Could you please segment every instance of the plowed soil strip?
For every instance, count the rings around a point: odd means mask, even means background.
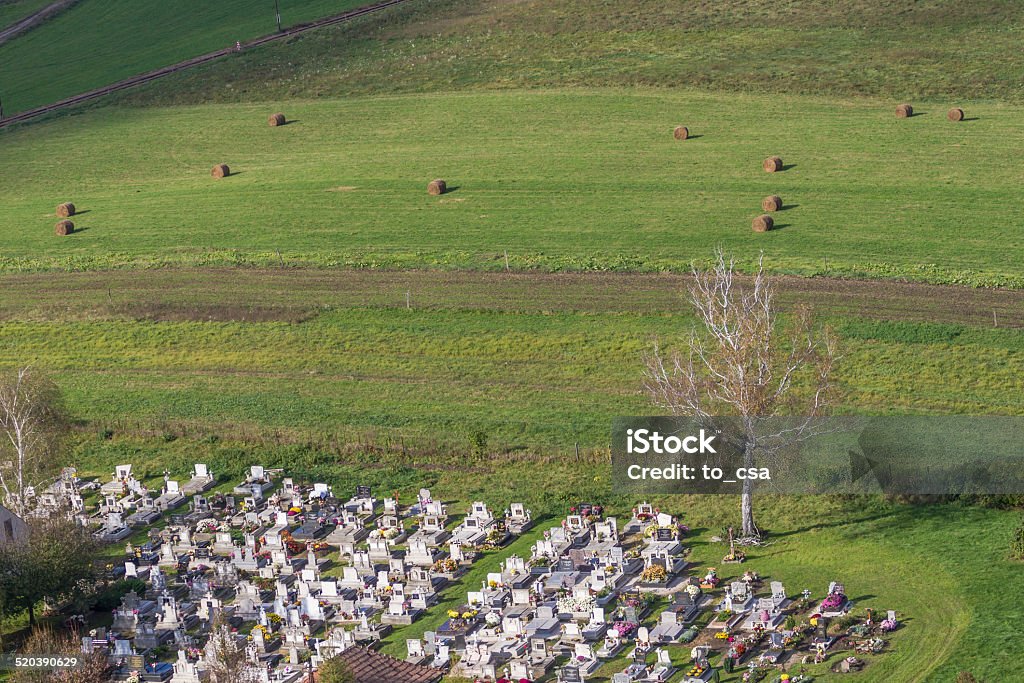
[[[122,316],[163,319],[299,321],[325,308],[380,307],[495,310],[537,312],[544,311],[616,312],[657,314],[685,311],[686,276],[650,274],[579,274],[283,269],[178,269],[66,273],[40,273],[0,276],[0,318]],[[807,302],[824,314],[896,320],[925,321],[1005,328],[1024,328],[1024,291],[950,287],[887,281],[863,281],[778,276],[779,297],[784,307]]]

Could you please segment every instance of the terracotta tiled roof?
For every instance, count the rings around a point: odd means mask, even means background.
[[[337,656],[347,663],[357,683],[438,683],[445,674],[441,670],[431,667],[412,664],[359,646],[348,648]]]

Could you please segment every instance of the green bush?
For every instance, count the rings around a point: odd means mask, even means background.
[[[1018,560],[1024,560],[1024,517],[1022,517],[1020,525],[1015,529],[1013,539],[1011,543],[1011,558]]]
[[[146,587],[145,582],[139,579],[127,579],[118,581],[108,586],[98,594],[93,609],[99,612],[105,612],[110,611],[118,607],[121,603],[122,597],[129,592],[134,591],[141,596],[145,593]]]

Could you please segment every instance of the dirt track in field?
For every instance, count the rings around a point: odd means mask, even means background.
[[[375,307],[502,310],[535,312],[552,311],[670,313],[685,308],[686,276],[657,274],[580,274],[288,269],[165,269],[161,270],[31,274],[0,276],[0,319],[31,318],[79,318],[121,316],[162,320],[196,320],[301,321],[326,308]],[[779,276],[776,280],[783,308],[805,301],[824,314],[900,320],[928,321],[1003,328],[1024,328],[1024,291],[962,288],[887,281],[863,281]]]

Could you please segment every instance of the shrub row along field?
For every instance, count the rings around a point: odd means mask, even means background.
[[[144,72],[274,32],[276,27],[273,3],[262,3],[257,9],[248,0],[222,0],[218,2],[173,3],[162,0],[81,0],[75,6],[30,32],[0,46],[0,80],[5,109],[8,114],[43,105]],[[371,3],[358,0],[281,0],[282,22],[286,26],[309,21]],[[0,21],[0,28],[28,14],[41,3],[22,2],[10,8],[0,3],[0,19],[10,15],[11,21]]]
[[[716,245],[749,258],[763,249],[774,269],[797,273],[909,278],[950,283],[1023,285],[1024,248],[1019,207],[1024,197],[1017,152],[1024,137],[1024,109],[1006,105],[970,105],[968,122],[946,120],[947,104],[918,104],[914,118],[897,119],[892,102],[696,94],[552,91],[518,94],[490,93],[372,98],[275,106],[235,105],[151,110],[111,109],[7,132],[3,135],[5,211],[0,216],[0,266],[3,270],[100,268],[170,264],[301,263],[326,266],[506,269],[511,269],[590,270],[686,269],[691,260],[706,258]],[[764,197],[773,193],[786,199],[770,234],[755,234],[749,229]],[[66,239],[53,236],[53,207],[66,200],[76,203],[75,233]],[[433,198],[424,189],[432,178],[447,179],[450,192]],[[776,154],[786,160],[783,172],[763,173],[761,161]],[[269,128],[267,116],[280,107],[292,122]],[[221,162],[230,165],[231,176],[212,181],[209,168]],[[673,127],[684,122],[693,134],[685,141],[673,139]]]

